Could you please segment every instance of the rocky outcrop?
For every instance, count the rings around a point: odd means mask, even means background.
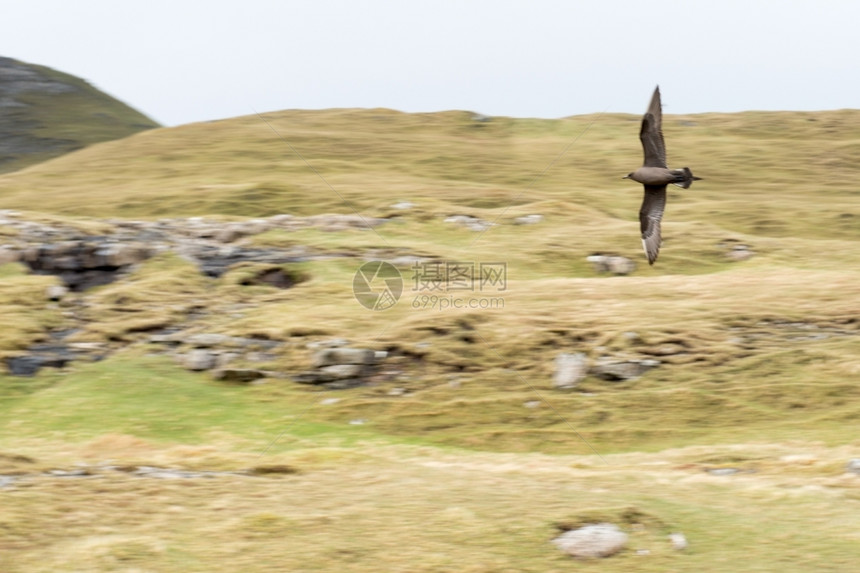
[[[249,262],[277,265],[341,256],[357,256],[353,253],[319,253],[301,245],[284,248],[259,248],[235,243],[240,239],[276,229],[287,231],[311,227],[330,231],[367,228],[381,224],[387,220],[355,215],[333,214],[299,217],[283,214],[267,218],[225,223],[200,217],[151,221],[105,221],[108,232],[90,234],[68,225],[39,223],[25,220],[15,211],[0,211],[0,225],[13,231],[0,246],[0,263],[19,262],[25,264],[35,273],[59,276],[66,287],[74,291],[82,291],[114,281],[131,267],[161,252],[172,251],[195,263],[203,274],[218,278],[234,265]],[[282,288],[292,288],[297,279],[273,268],[247,279],[247,284],[265,284]]]

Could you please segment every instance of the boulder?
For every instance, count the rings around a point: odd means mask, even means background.
[[[562,389],[574,388],[585,376],[587,372],[588,361],[586,355],[582,353],[561,353],[556,357],[555,362],[554,387]]]
[[[14,357],[6,358],[5,361],[10,374],[14,376],[34,376],[43,365],[43,361],[41,357],[37,356],[20,356],[18,357]]]
[[[625,546],[628,540],[628,535],[619,529],[616,525],[608,523],[601,523],[597,524],[591,524],[575,529],[567,531],[552,541],[561,550],[575,557],[584,559],[609,557],[621,551]]]
[[[217,360],[216,354],[207,350],[201,349],[195,349],[182,356],[181,361],[183,367],[189,370],[196,371],[210,370],[216,366]]]
[[[375,362],[376,356],[374,350],[342,347],[335,347],[321,349],[314,354],[312,364],[314,368],[320,368],[332,365],[369,365]]]
[[[604,358],[597,361],[590,370],[590,373],[605,380],[614,381],[624,381],[634,379],[639,377],[649,370],[656,367],[661,363],[657,360],[646,359],[642,360],[617,360]]]

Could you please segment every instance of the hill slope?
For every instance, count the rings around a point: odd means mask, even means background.
[[[98,90],[80,78],[42,66],[21,62],[10,58],[0,57],[0,173],[13,171],[97,142],[118,139],[143,130],[158,127],[158,124],[125,104]]]
[[[0,213],[2,245],[17,245],[38,231],[74,252],[68,237],[81,232],[112,253],[126,236],[158,253],[122,273],[116,282],[49,301],[43,293],[58,277],[28,275],[23,263],[0,264],[0,357],[60,339],[103,353],[104,359],[22,379],[0,374],[0,495],[10,494],[0,524],[0,550],[11,547],[12,571],[52,571],[74,562],[102,571],[134,563],[161,570],[279,570],[403,571],[700,571],[704,569],[759,571],[847,570],[856,558],[857,531],[845,525],[856,513],[860,478],[848,461],[858,457],[860,303],[859,112],[709,114],[663,118],[671,166],[689,166],[704,179],[687,191],[671,190],[664,226],[665,244],[655,267],[645,264],[637,230],[642,188],[620,178],[641,162],[637,116],[605,115],[546,120],[477,117],[467,112],[404,114],[387,110],[290,111],[156,130],[97,145],[0,177],[0,204],[24,210],[43,205],[42,212]],[[381,353],[367,384],[337,392],[293,381],[309,369],[319,347],[342,342]],[[572,563],[549,542],[566,523],[615,522],[631,536],[626,551],[605,561]],[[421,265],[505,263],[506,283],[490,289],[419,289]],[[374,258],[392,261],[405,280],[400,300],[385,312],[364,309],[353,294],[357,269]],[[273,375],[241,387],[182,369],[177,363],[197,351],[244,368],[264,368]],[[300,254],[298,263],[241,262],[217,277],[201,273],[187,247],[193,243],[226,257],[245,251]],[[553,387],[556,360],[561,353],[583,355],[591,368],[574,389]],[[599,272],[585,258],[595,252],[623,254],[639,264],[627,277]],[[636,377],[601,375],[591,367],[609,361],[653,365]],[[300,279],[284,290],[248,279],[277,270]],[[673,551],[666,535],[679,530],[691,541],[687,551]],[[335,212],[375,224],[369,228],[318,215]],[[25,244],[27,257],[53,250]],[[729,257],[740,244],[751,259]]]

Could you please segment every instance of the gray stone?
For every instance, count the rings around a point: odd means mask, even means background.
[[[314,350],[324,348],[331,348],[344,347],[349,343],[346,339],[342,338],[335,338],[327,340],[311,342],[307,344],[307,348]]]
[[[554,387],[562,389],[574,388],[585,376],[587,372],[588,359],[584,353],[560,353],[555,360]]]
[[[217,356],[213,353],[207,350],[201,349],[193,349],[182,357],[182,366],[188,370],[197,371],[209,370],[215,367],[217,360]]]
[[[225,366],[241,357],[241,354],[237,352],[220,352],[217,357],[217,368],[224,368]]]
[[[321,376],[326,379],[332,381],[359,377],[364,373],[365,369],[364,365],[356,364],[336,364],[319,368],[317,372]]]
[[[54,301],[58,301],[64,298],[68,294],[69,290],[66,286],[60,285],[52,285],[46,288],[46,296],[49,300]]]
[[[201,333],[188,336],[182,341],[185,343],[198,348],[208,348],[226,345],[231,341],[231,337],[226,335],[213,333]]]
[[[214,240],[221,243],[231,243],[237,240],[246,234],[244,227],[238,224],[229,224],[217,230],[213,236]]]
[[[656,367],[661,363],[657,360],[646,359],[644,360],[616,360],[604,358],[595,363],[590,370],[592,374],[605,380],[614,381],[625,381],[638,378],[646,372]]]
[[[584,559],[593,558],[603,558],[611,556],[622,550],[628,541],[628,535],[619,529],[616,525],[608,523],[601,523],[588,525],[574,530],[570,530],[553,540],[554,544],[561,550],[575,557]]]
[[[391,208],[401,210],[405,210],[413,208],[415,205],[414,203],[407,201],[402,201],[391,205]]]
[[[600,272],[609,272],[618,275],[626,275],[636,271],[636,263],[630,259],[622,256],[614,255],[607,255],[597,254],[587,257],[587,261],[592,263],[595,271]]]
[[[252,382],[267,376],[265,371],[247,368],[219,368],[212,371],[212,375],[213,379],[227,382],[240,383],[247,383]]]
[[[6,364],[10,374],[16,376],[34,376],[44,364],[44,360],[38,356],[20,356],[16,357],[10,357],[5,359]]]
[[[846,465],[846,471],[850,473],[860,474],[860,458],[852,458]]]
[[[314,354],[312,363],[315,368],[319,368],[332,365],[369,365],[375,363],[375,351],[368,349],[363,349],[339,347],[337,348],[329,348],[320,350]]]

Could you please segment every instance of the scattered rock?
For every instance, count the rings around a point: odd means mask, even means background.
[[[732,249],[727,252],[726,255],[730,260],[737,262],[743,261],[752,258],[755,254],[747,245],[737,244],[732,247]]]
[[[453,223],[467,228],[470,230],[479,232],[484,231],[493,225],[493,223],[468,215],[454,215],[448,217],[443,221],[446,223]]]
[[[311,342],[306,345],[308,349],[316,350],[322,348],[334,348],[347,346],[349,343],[346,339],[340,338],[335,338],[327,340]]]
[[[581,353],[561,353],[556,357],[555,362],[554,387],[560,389],[566,389],[573,388],[585,377],[588,367],[588,360],[585,354]]]
[[[362,384],[373,373],[375,365],[380,355],[373,350],[337,346],[319,349],[314,355],[312,361],[313,370],[308,371],[292,376],[293,380],[299,383],[322,385],[332,389],[351,388]],[[316,343],[313,347],[318,347],[320,343]]]
[[[60,301],[68,294],[69,290],[66,286],[60,285],[52,285],[46,288],[46,299],[53,301]]]
[[[737,468],[709,468],[705,470],[710,474],[716,476],[727,476],[736,474],[741,472],[741,470]]]
[[[217,363],[217,354],[204,349],[194,349],[181,357],[181,363],[184,368],[194,371],[200,371],[209,370],[215,367]]]
[[[619,529],[616,525],[608,523],[586,525],[580,528],[567,531],[552,541],[561,550],[575,557],[584,559],[593,558],[604,558],[614,555],[624,548],[628,540],[628,535]]]
[[[309,216],[306,219],[311,225],[318,228],[323,231],[335,232],[353,229],[369,229],[375,227],[388,221],[388,219],[363,216],[357,213],[351,214],[325,214]]]
[[[76,357],[75,353],[64,344],[36,344],[27,349],[29,354],[5,358],[5,363],[11,375],[28,377],[33,376],[42,368],[63,368]]]
[[[860,458],[855,458],[850,460],[846,465],[846,471],[850,473],[860,474]]]
[[[636,270],[636,263],[630,259],[622,256],[612,255],[595,254],[587,257],[587,261],[592,263],[596,272],[609,272],[618,275],[628,275]]]
[[[675,532],[677,533],[671,533],[668,537],[671,544],[674,549],[678,551],[684,551],[688,546],[688,542],[684,534]]]
[[[323,349],[315,353],[312,363],[314,368],[319,368],[334,365],[369,365],[375,363],[376,355],[373,350],[341,347]]]
[[[228,368],[223,367],[212,370],[212,377],[216,380],[235,383],[250,383],[268,376],[267,372],[260,370],[248,368]]]
[[[43,365],[43,362],[41,358],[36,356],[21,356],[19,357],[10,357],[5,359],[5,362],[10,374],[14,376],[25,376],[27,377],[34,376]]]
[[[414,203],[407,201],[401,201],[391,205],[391,208],[401,210],[405,210],[413,208],[415,205]]]
[[[226,225],[214,233],[214,240],[220,243],[231,243],[246,235],[245,234],[243,228],[240,225],[234,224],[230,225]]]
[[[528,225],[541,223],[544,219],[543,215],[537,214],[528,215],[517,217],[513,220],[515,225]]]
[[[646,372],[658,366],[660,361],[651,359],[635,360],[617,360],[606,358],[601,358],[590,368],[590,373],[605,380],[614,381],[625,381],[635,379],[641,376]]]
[[[362,376],[365,372],[365,368],[363,364],[331,364],[333,365],[324,366],[317,369],[317,374],[323,382],[357,378]]]
[[[232,337],[226,335],[213,333],[199,333],[190,335],[184,338],[183,342],[191,346],[198,348],[210,348],[224,345],[231,341]]]

